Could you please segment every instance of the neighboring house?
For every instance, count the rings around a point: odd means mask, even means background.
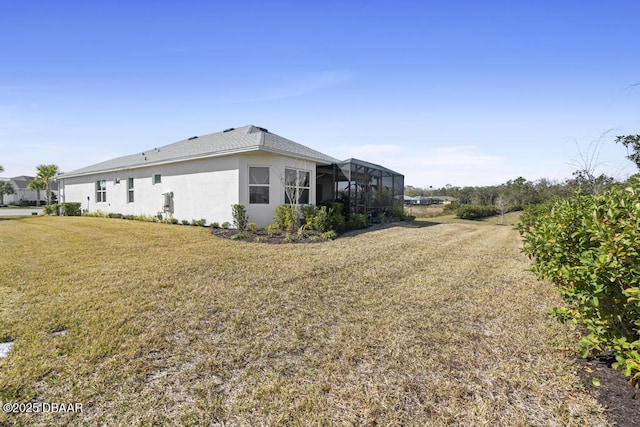
[[[285,187],[298,194],[300,204],[315,204],[322,201],[339,200],[345,203],[347,211],[365,213],[388,208],[403,201],[404,176],[380,166],[354,159],[342,161],[272,133],[263,128],[251,125],[187,139],[175,143],[107,161],[59,175],[60,199],[64,202],[80,202],[83,210],[136,215],[156,215],[163,218],[172,217],[181,220],[204,219],[208,222],[232,222],[231,204],[244,204],[251,221],[263,226],[274,222],[274,211],[278,205],[290,202]]]
[[[1,180],[8,181],[12,186],[14,190],[15,194],[4,195],[4,204],[29,205],[36,205],[38,201],[38,192],[35,190],[27,190],[27,186],[35,178],[31,176],[19,176]],[[46,190],[40,190],[40,204],[46,204]],[[53,190],[57,190],[57,185],[53,182]]]
[[[418,196],[412,197],[408,196],[404,196],[404,203],[408,205],[422,205],[443,204],[448,205],[458,200],[454,197],[446,196]]]

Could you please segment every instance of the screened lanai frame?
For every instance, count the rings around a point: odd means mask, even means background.
[[[334,201],[342,203],[346,214],[356,213],[367,215],[370,221],[381,213],[387,212],[396,205],[402,206],[404,201],[404,176],[396,172],[376,164],[353,158],[327,166],[318,166],[317,171],[317,200],[321,202]]]

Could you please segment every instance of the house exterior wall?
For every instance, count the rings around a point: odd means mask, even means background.
[[[316,204],[316,163],[295,158],[266,153],[249,153],[240,157],[240,177],[239,181],[240,197],[240,203],[246,206],[250,222],[254,222],[260,226],[264,227],[269,224],[274,223],[274,213],[277,206],[285,203],[284,179],[285,169],[288,168],[310,172],[310,187],[309,204]],[[270,168],[270,181],[269,204],[251,204],[249,197],[249,166],[265,166]]]
[[[250,222],[254,222],[263,227],[274,222],[275,207],[285,202],[284,181],[285,167],[310,172],[309,195],[309,204],[316,204],[316,163],[264,152],[253,152],[206,159],[200,159],[161,165],[66,178],[62,175],[62,186],[61,202],[80,202],[83,210],[136,215],[157,215],[162,212],[165,201],[164,193],[173,192],[169,211],[165,215],[169,214],[180,221],[204,218],[208,224],[215,222],[233,222],[231,205],[239,203],[246,207]],[[249,196],[249,170],[250,166],[269,167],[269,204],[251,204]],[[97,202],[96,182],[100,180],[106,180],[106,202]],[[134,203],[128,203],[128,178],[134,178]],[[155,174],[161,174],[161,183],[154,184]]]
[[[172,193],[169,209],[164,215],[170,215],[179,220],[205,219],[208,223],[216,221],[221,223],[227,221],[232,222],[231,205],[239,202],[239,187],[238,156],[226,156],[216,158],[202,159],[131,169],[126,169],[113,172],[66,178],[62,175],[63,194],[62,200],[68,202],[80,202],[83,209],[93,212],[97,211],[135,215],[157,215],[164,212],[165,193]],[[96,181],[106,180],[106,202],[97,202]],[[133,178],[133,202],[129,202],[128,178]],[[160,174],[160,183],[154,183],[154,176]]]

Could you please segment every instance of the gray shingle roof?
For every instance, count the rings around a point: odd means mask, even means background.
[[[143,167],[157,164],[188,160],[205,157],[220,156],[251,151],[264,151],[313,161],[320,164],[329,164],[339,162],[339,160],[297,143],[272,133],[263,128],[250,125],[243,127],[186,139],[167,145],[151,149],[138,153],[113,159],[68,172],[63,175],[65,177],[85,175],[116,170]]]

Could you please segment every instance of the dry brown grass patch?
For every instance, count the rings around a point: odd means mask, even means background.
[[[549,287],[526,272],[527,262],[519,252],[519,236],[511,228],[479,224],[444,224],[425,228],[392,227],[314,245],[266,245],[236,242],[212,237],[207,229],[95,218],[29,218],[0,223],[0,300],[0,336],[12,336],[16,343],[8,358],[0,360],[0,401],[76,401],[84,403],[84,414],[9,415],[0,422],[20,424],[199,425],[367,425],[607,425],[602,410],[581,386],[568,349],[576,332],[549,319],[543,308],[559,301]]]

